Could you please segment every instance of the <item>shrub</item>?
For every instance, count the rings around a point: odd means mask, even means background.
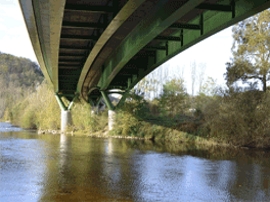
[[[258,144],[262,145],[262,140],[266,137],[270,137],[270,118],[269,120],[270,107],[269,100],[270,102],[270,97],[269,93],[265,93],[258,91],[250,91],[246,92],[233,92],[228,95],[219,98],[211,102],[206,108],[204,112],[205,119],[206,121],[204,126],[208,128],[209,133],[210,137],[214,138],[219,141],[225,141],[230,143],[234,145],[242,146],[246,146],[253,147],[258,146]],[[267,144],[263,144],[265,146]]]

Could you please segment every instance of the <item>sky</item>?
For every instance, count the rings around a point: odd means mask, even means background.
[[[189,81],[191,77],[190,74],[190,63],[194,61],[198,64],[202,63],[206,64],[205,77],[211,77],[217,80],[218,84],[222,85],[225,83],[223,75],[226,71],[225,63],[230,61],[232,41],[232,36],[231,27],[230,27],[214,35],[191,47],[168,61],[165,65],[169,67],[170,74],[175,74],[176,71],[182,71],[187,79],[187,86],[190,86]],[[19,5],[18,0],[1,0],[0,7],[0,52],[11,54],[16,56],[28,58],[33,61],[37,61],[37,60],[32,47]],[[191,91],[189,87],[187,91]]]
[[[226,72],[226,63],[229,62],[232,56],[231,52],[231,48],[233,43],[232,32],[232,27],[229,27],[211,36],[189,48],[184,51],[163,64],[163,66],[167,66],[169,72],[169,77],[172,78],[178,72],[183,75],[187,88],[189,94],[191,94],[191,63],[195,62],[198,70],[200,64],[205,64],[204,80],[206,81],[207,77],[211,77],[217,81],[217,86],[225,86],[226,80],[225,82],[224,75]],[[198,83],[194,90],[197,91],[198,89]]]
[[[18,0],[1,0],[0,7],[0,52],[11,54],[16,56],[28,58],[33,61],[37,61],[26,29],[21,10],[19,5]]]

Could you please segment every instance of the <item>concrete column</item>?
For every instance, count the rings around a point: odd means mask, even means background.
[[[113,110],[108,110],[108,129],[109,131],[113,129],[115,122],[116,112]]]
[[[61,132],[65,132],[66,131],[68,126],[72,125],[72,121],[71,112],[70,110],[61,110]]]

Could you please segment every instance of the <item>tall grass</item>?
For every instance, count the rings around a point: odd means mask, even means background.
[[[60,126],[60,109],[55,98],[53,91],[49,85],[44,81],[38,88],[36,92],[31,94],[25,98],[20,102],[17,103],[11,111],[10,119],[14,123],[24,128],[50,129],[58,129]]]
[[[269,92],[265,93],[258,91],[250,91],[248,92],[235,92],[225,96],[217,99],[211,103],[207,106],[204,112],[205,119],[205,123],[204,127],[207,128],[208,136],[218,141],[224,141],[237,146],[258,147],[270,147],[270,119],[269,115],[270,111],[270,96]]]
[[[180,142],[185,142],[185,139],[190,142],[195,141],[212,140],[216,142],[229,144],[238,146],[270,148],[270,92],[248,91],[250,92],[227,92],[219,96],[197,98],[198,102],[197,107],[200,113],[197,117],[195,113],[192,117],[185,114],[179,114],[172,119],[159,113],[158,106],[159,102],[148,103],[141,97],[131,94],[123,106],[117,110],[117,114],[115,127],[111,134],[116,135],[144,137],[150,139],[162,139],[166,140],[175,139]],[[44,81],[36,90],[36,92],[29,95],[11,108],[7,108],[4,114],[4,119],[25,128],[48,129],[60,129],[60,109],[54,95],[52,88]],[[98,114],[91,113],[92,110],[90,105],[79,99],[74,105],[72,112],[72,117],[74,125],[72,129],[77,131],[81,131],[88,134],[104,130],[108,123],[107,111],[103,111]]]
[[[91,107],[89,104],[82,100],[78,101],[80,102],[75,103],[73,108],[72,109],[72,114],[73,126],[75,130],[77,130],[91,133],[103,130],[103,129],[107,126],[108,122],[107,110],[103,111],[104,112],[95,113],[93,112]]]
[[[52,87],[44,81],[38,88],[35,92],[24,98],[23,100],[18,102],[11,110],[7,108],[6,110],[4,120],[11,120],[11,122],[24,128],[38,129],[43,130],[60,130],[60,121],[61,111],[59,106],[55,98]],[[71,111],[73,123],[72,130],[77,130],[87,132],[95,132],[101,130],[105,128],[107,124],[107,115],[106,111],[95,114],[91,113],[91,106],[82,100],[80,100],[73,104],[73,107]]]

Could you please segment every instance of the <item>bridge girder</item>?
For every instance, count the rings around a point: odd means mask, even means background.
[[[55,92],[62,96],[67,95],[71,99],[73,95],[80,93],[85,100],[99,100],[101,93],[97,93],[98,90],[105,91],[116,88],[128,91],[136,85],[142,78],[169,59],[202,40],[229,26],[254,14],[270,7],[270,1],[266,0],[177,0],[111,0],[89,1],[63,0],[19,0],[31,41],[43,73],[47,79],[53,84]]]
[[[181,18],[181,8],[180,8],[174,12],[179,12],[176,17],[172,17],[170,22],[167,20],[163,29],[160,25],[155,26],[161,18],[160,16],[165,15],[161,8],[161,12],[156,14],[156,18],[148,23],[149,27],[143,27],[143,25],[138,25],[138,29],[132,32],[118,48],[110,58],[108,58],[104,66],[101,78],[98,85],[102,89],[106,89],[110,88],[110,84],[115,82],[116,80],[124,82],[123,81],[121,74],[126,68],[125,67],[134,63],[133,59],[145,61],[141,64],[145,66],[142,71],[138,71],[136,75],[130,74],[126,81],[128,89],[132,88],[143,78],[157,67],[176,55],[202,40],[216,33],[221,30],[230,26],[258,12],[270,7],[269,1],[255,1],[237,0],[235,1],[219,1],[220,4],[201,3],[197,1],[198,5],[194,2],[190,2],[191,4],[190,10],[186,9],[187,15]],[[147,58],[137,55],[145,50],[155,50],[155,56],[145,56]],[[180,41],[174,40],[164,40],[160,44],[155,41],[161,37],[179,37]],[[189,12],[198,13],[192,18],[191,16],[190,20],[186,20]],[[153,47],[153,44],[157,44],[160,46]],[[172,14],[167,16],[169,18],[174,14]],[[129,46],[133,43],[137,45]],[[150,40],[147,40],[148,36]]]

